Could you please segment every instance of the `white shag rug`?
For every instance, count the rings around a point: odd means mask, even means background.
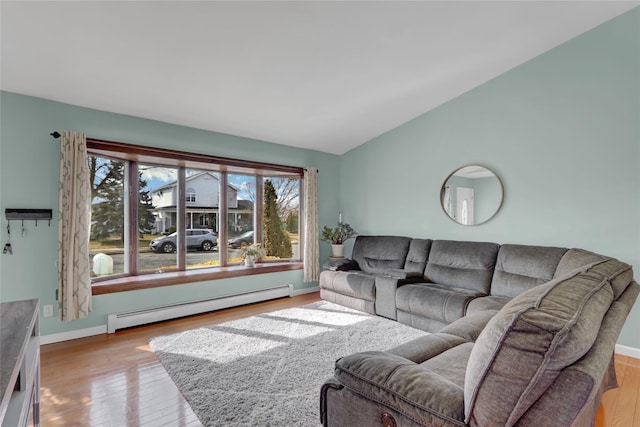
[[[202,423],[207,426],[319,426],[319,398],[321,385],[333,375],[335,361],[339,358],[356,352],[388,349],[427,333],[390,320],[356,311],[325,301],[315,303],[152,339],[150,343],[161,362]]]

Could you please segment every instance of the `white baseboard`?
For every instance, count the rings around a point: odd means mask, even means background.
[[[40,336],[40,344],[43,345],[66,341],[81,338],[108,333],[107,332],[107,324],[95,327],[70,331]],[[290,296],[297,296],[309,293],[318,292],[319,290],[319,286],[306,288],[291,291]]]
[[[305,288],[297,290],[293,290],[291,293],[291,296],[297,296],[301,295],[315,292],[319,292],[319,286],[314,286],[316,287]]]
[[[615,352],[622,355],[640,359],[640,349],[635,348],[617,344],[616,343]]]
[[[107,334],[107,325],[103,325],[94,327],[76,330],[40,336],[40,344],[43,345],[86,337],[91,336],[103,334]]]

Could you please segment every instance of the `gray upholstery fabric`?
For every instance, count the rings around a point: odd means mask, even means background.
[[[412,340],[388,350],[388,352],[409,360],[415,363],[421,363],[466,342],[463,338],[449,334],[439,333],[431,333]]]
[[[476,291],[433,283],[428,284],[420,283],[418,284],[409,284],[399,287],[396,293],[396,303],[398,311],[402,311],[417,316],[438,321],[447,324],[464,316],[469,301],[482,294]],[[418,324],[414,323],[409,325],[422,328]],[[429,332],[435,332],[432,328]],[[400,313],[398,319],[400,320]]]
[[[396,312],[396,292],[398,286],[406,282],[406,280],[387,276],[377,276],[375,279],[375,292],[376,296],[375,301],[375,310],[376,314],[382,316],[395,320],[397,319]]]
[[[412,238],[407,237],[391,236],[358,236],[354,244],[351,258],[356,261],[360,269],[366,273],[383,274],[389,269],[403,269]]]
[[[616,260],[610,260],[592,267],[586,272],[567,278],[558,279],[536,287],[518,296],[508,303],[487,325],[476,342],[468,364],[465,382],[465,407],[466,421],[473,425],[514,425],[529,409],[553,384],[565,368],[582,358],[591,348],[600,329],[600,325],[608,311],[614,296],[609,280],[627,270],[629,266]]]
[[[431,248],[432,240],[428,239],[413,239],[410,244],[409,250],[405,262],[404,269],[408,271],[417,271],[424,272],[427,262],[429,254]]]
[[[494,269],[499,246],[495,243],[479,242],[466,242],[437,240],[432,243],[428,261],[425,271],[425,278],[430,282],[472,290],[481,293],[488,294]]]
[[[324,427],[340,427],[373,426],[381,425],[382,416],[391,417],[397,427],[416,427],[426,425],[409,418],[404,414],[381,402],[373,396],[363,396],[353,392],[341,385],[339,381],[332,379],[324,384],[321,391],[321,422]],[[464,423],[438,420],[438,424],[431,424],[445,427],[464,426]]]
[[[475,342],[482,331],[490,320],[497,312],[497,310],[486,310],[476,313],[470,314],[453,322],[440,330],[439,334],[447,334],[456,336],[470,342]]]
[[[448,325],[448,322],[440,320],[428,318],[408,312],[397,310],[397,321],[401,323],[424,331],[431,332],[439,331],[443,328]]]
[[[581,249],[572,248],[568,250],[562,257],[555,271],[553,278],[557,278],[571,273],[575,270],[592,263],[606,260],[607,258],[601,255]]]
[[[422,277],[422,275],[416,277],[400,278],[389,276],[376,276],[375,280],[376,312],[377,315],[386,317],[395,320],[397,319],[396,312],[396,292],[398,287],[408,283],[412,283],[417,279]]]
[[[411,361],[387,352],[364,352],[344,357],[336,362],[335,376],[347,388],[376,402],[382,403],[403,414],[410,419],[423,425],[451,425],[464,426],[463,400],[464,394],[461,387],[435,372]],[[362,421],[352,425],[364,425]]]
[[[491,284],[491,295],[512,298],[533,287],[547,282],[552,279],[561,258],[568,249],[564,248],[518,245],[506,244],[501,246],[498,253],[495,269]]]
[[[346,258],[340,259],[330,259],[323,264],[323,269],[326,270],[339,271],[358,270],[359,268],[358,264],[354,261]]]
[[[320,278],[320,288],[331,290],[338,293],[349,296],[363,299],[371,301],[375,301],[375,291],[374,286],[375,280],[375,276],[361,273],[337,271],[323,271]]]
[[[326,270],[321,273],[319,282],[320,292],[320,297],[325,300],[365,312],[375,314],[375,276],[366,274],[359,272],[354,272],[332,271]]]
[[[603,392],[617,385],[613,363],[613,352],[618,334],[624,323],[631,307],[623,302],[616,301],[612,304],[603,321],[593,346],[580,360],[564,369],[545,394],[532,405],[517,423],[524,425],[569,425],[582,414],[583,422],[577,425],[591,425],[594,419]],[[627,289],[630,293],[629,298],[632,302],[637,297],[639,286],[635,283]],[[571,395],[571,399],[566,398]]]
[[[469,302],[466,312],[467,315],[474,313],[483,311],[488,310],[500,310],[505,304],[511,300],[511,298],[505,297],[489,296],[477,298]]]
[[[346,295],[341,294],[331,290],[320,288],[320,296],[323,300],[335,303],[340,305],[371,314],[375,314],[375,310],[374,301],[367,300]]]
[[[447,380],[455,384],[462,389],[464,386],[465,372],[469,357],[473,347],[473,342],[466,342],[449,350],[420,363],[420,366],[438,374]]]

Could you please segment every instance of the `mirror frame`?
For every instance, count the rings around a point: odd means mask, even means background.
[[[453,222],[459,225],[466,226],[478,226],[486,223],[495,217],[502,207],[505,193],[503,183],[500,177],[491,169],[483,165],[475,163],[466,164],[457,168],[446,177],[440,189],[440,204],[443,211],[447,217]],[[483,168],[495,176],[499,184],[501,193],[500,196],[500,201],[494,212],[484,221],[472,224],[463,224],[459,222],[449,214],[445,208],[443,198],[446,185],[450,178],[462,169],[473,166]]]

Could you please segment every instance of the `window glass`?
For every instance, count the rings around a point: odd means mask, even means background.
[[[185,181],[187,200],[185,216],[186,232],[186,269],[220,266],[217,236],[219,211],[220,174],[216,172],[193,169],[187,169]],[[192,194],[191,203],[189,198]]]
[[[92,208],[90,252],[95,267],[93,277],[96,281],[114,275],[133,275],[240,264],[243,246],[257,242],[265,246],[267,254],[263,261],[299,259],[300,168],[264,164],[190,153],[111,142],[87,139],[92,187]],[[220,260],[218,232],[223,226],[226,234],[226,260]],[[226,214],[221,216],[220,187],[226,176]],[[177,230],[185,229],[185,236],[179,239]],[[138,187],[138,191],[131,194],[125,189]],[[182,252],[180,242],[184,242],[186,251]],[[137,246],[138,251],[128,249]],[[263,175],[266,169],[269,175]]]
[[[263,244],[267,254],[267,260],[290,259],[299,259],[300,255],[299,242],[299,224],[300,202],[299,196],[300,186],[300,178],[271,176],[264,178],[263,215],[263,229],[264,239]]]
[[[128,228],[125,222],[125,200],[124,195],[126,166],[127,162],[96,156],[88,156],[88,165],[92,192],[89,252],[92,264],[92,277],[101,277],[128,272],[128,263],[125,257],[125,248],[128,241]]]
[[[138,254],[138,272],[160,272],[167,271],[177,268],[177,236],[177,188],[178,168],[146,164],[138,164],[138,185],[139,189],[138,206],[139,237]]]
[[[242,246],[251,245],[254,241],[254,230],[256,177],[249,175],[228,174],[228,181],[229,186],[228,191],[227,222],[228,244],[228,264],[233,264],[242,262],[241,251]]]

